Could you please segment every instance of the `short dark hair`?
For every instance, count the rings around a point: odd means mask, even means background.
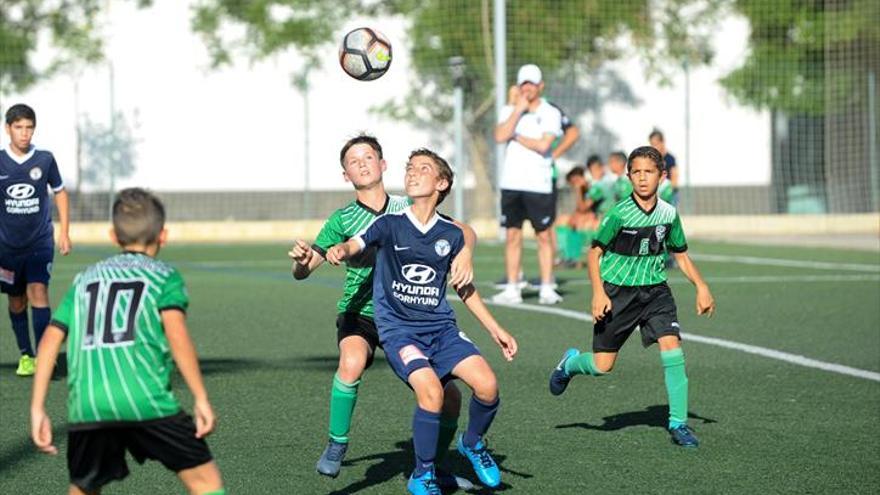
[[[586,167],[588,169],[593,165],[597,163],[601,165],[602,163],[600,156],[597,154],[592,154],[587,158]]]
[[[566,174],[565,178],[566,182],[570,182],[574,177],[579,176],[583,177],[585,172],[585,168],[580,166],[573,166]]]
[[[648,137],[649,141],[655,138],[655,137],[659,139],[661,142],[665,142],[664,134],[658,129],[654,128],[651,132]]]
[[[130,188],[119,191],[113,204],[112,217],[114,232],[120,245],[125,246],[135,244],[151,244],[157,241],[165,223],[165,210],[163,205],[157,197],[145,189],[139,188]]]
[[[352,146],[359,144],[366,144],[375,150],[380,160],[383,159],[383,155],[382,148],[377,139],[374,136],[362,133],[348,140],[343,146],[340,152],[340,162],[343,168],[345,167],[345,155]]]
[[[440,191],[437,203],[438,206],[451,191],[454,180],[454,173],[451,167],[446,160],[430,149],[424,148],[418,148],[410,153],[408,160],[408,162],[417,156],[423,156],[427,157],[433,161],[437,167],[440,178],[447,180],[448,186],[445,190]]]
[[[5,117],[6,124],[10,125],[22,119],[28,119],[32,121],[35,126],[36,124],[36,116],[34,111],[30,106],[20,103],[14,105],[7,110]]]
[[[615,151],[609,154],[609,159],[614,158],[618,159],[621,162],[626,163],[627,161],[627,155],[622,151]]]
[[[642,146],[633,150],[630,154],[627,160],[627,173],[629,173],[631,169],[632,163],[636,158],[647,158],[653,161],[661,173],[665,171],[665,162],[657,149],[651,146]]]

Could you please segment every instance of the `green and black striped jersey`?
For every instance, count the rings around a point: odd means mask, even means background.
[[[632,196],[618,203],[604,216],[592,245],[601,247],[604,252],[601,259],[600,271],[602,280],[616,285],[627,286],[642,286],[658,284],[666,280],[665,260],[667,251],[682,252],[687,251],[687,244],[678,213],[672,205],[658,198],[655,207],[649,211],[643,210]]]
[[[70,424],[127,421],[144,421],[178,414],[181,408],[170,387],[170,378],[174,365],[162,322],[161,311],[172,309],[186,311],[189,299],[182,277],[174,268],[145,254],[126,252],[107,259],[89,267],[77,276],[53,316],[53,324],[67,332],[68,391],[68,415]]]
[[[382,210],[376,211],[358,201],[354,201],[333,213],[324,224],[313,245],[313,249],[325,257],[328,249],[335,245],[346,241],[368,227],[376,217],[385,213],[396,213],[413,204],[408,197],[388,195]],[[346,276],[343,293],[337,304],[338,312],[357,313],[372,318],[374,314],[372,299],[372,274],[375,261],[375,248],[370,248],[347,260],[346,265]]]

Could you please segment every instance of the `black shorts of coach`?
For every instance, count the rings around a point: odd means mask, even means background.
[[[71,483],[85,491],[96,491],[111,481],[123,479],[130,473],[125,459],[127,450],[139,464],[143,464],[146,459],[158,460],[168,469],[175,472],[196,467],[211,461],[212,457],[205,440],[195,437],[196,429],[192,417],[183,412],[173,416],[135,423],[127,422],[71,425],[68,435],[68,467]]]
[[[337,341],[338,345],[344,338],[351,336],[360,336],[367,342],[370,348],[370,352],[366,362],[365,369],[372,365],[376,348],[381,347],[377,328],[373,319],[358,313],[339,313],[336,321],[337,331]]]
[[[552,193],[542,193],[523,191],[501,190],[501,226],[505,228],[522,228],[525,219],[529,220],[535,232],[541,232],[553,226],[556,216],[556,196]]]
[[[677,310],[671,291],[666,283],[644,286],[619,286],[606,282],[602,283],[612,305],[611,312],[594,324],[593,352],[618,352],[637,326],[639,327],[644,348],[650,346],[663,336],[672,335],[680,338]]]

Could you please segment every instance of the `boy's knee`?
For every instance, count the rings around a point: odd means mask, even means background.
[[[426,385],[421,387],[416,392],[418,405],[422,409],[432,412],[440,412],[442,409],[444,397],[443,388],[438,384]]]
[[[485,403],[493,403],[498,397],[498,387],[497,380],[494,373],[489,373],[487,376],[483,377],[473,389],[474,394],[476,398]]]
[[[44,307],[48,306],[48,294],[47,285],[40,283],[32,283],[27,285],[26,291],[28,300],[29,300],[32,306],[40,307]]]
[[[675,335],[665,335],[667,336],[660,337],[657,342],[660,350],[665,351],[676,349],[681,347],[679,337]]]
[[[19,314],[27,310],[27,300],[26,296],[22,295],[23,296],[8,296],[8,311],[15,314]]]
[[[346,383],[353,383],[360,379],[366,365],[366,357],[361,355],[353,354],[345,354],[340,356],[339,365],[337,372],[339,379]]]

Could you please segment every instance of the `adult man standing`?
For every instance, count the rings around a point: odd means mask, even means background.
[[[553,288],[553,249],[549,232],[555,219],[555,200],[552,181],[552,144],[562,133],[561,123],[562,117],[558,109],[541,98],[544,87],[541,70],[535,64],[527,64],[519,68],[517,78],[520,94],[515,103],[504,107],[495,130],[495,140],[500,143],[507,143],[504,165],[501,175],[501,225],[506,228],[505,264],[507,279],[507,286],[492,298],[495,303],[522,303],[521,288],[517,285],[522,253],[522,224],[526,218],[530,221],[537,237],[540,278],[539,304],[557,304],[563,299]]]

